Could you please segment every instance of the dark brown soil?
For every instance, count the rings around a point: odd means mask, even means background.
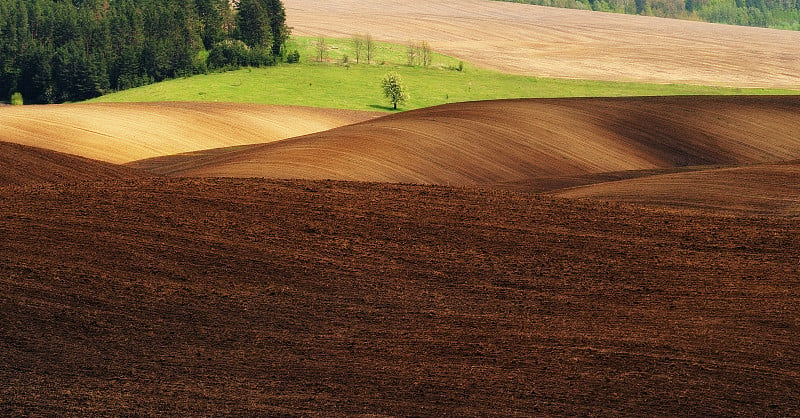
[[[0,415],[279,415],[657,415],[790,416],[800,414],[800,243],[798,222],[784,217],[721,216],[624,204],[594,203],[507,192],[442,187],[303,181],[149,179],[0,188]]]

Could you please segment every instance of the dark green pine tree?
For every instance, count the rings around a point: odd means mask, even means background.
[[[265,0],[265,5],[269,15],[270,21],[270,28],[272,39],[272,54],[277,57],[282,56],[283,50],[284,47],[289,35],[289,30],[286,24],[286,15],[284,6],[281,0]]]
[[[201,23],[201,35],[205,49],[211,50],[215,44],[225,39],[227,35],[226,28],[226,20],[230,13],[229,3],[228,0],[195,0],[197,13]]]
[[[239,39],[252,48],[271,48],[272,37],[270,27],[270,20],[268,12],[261,1],[257,0],[241,0],[238,5],[237,24]]]

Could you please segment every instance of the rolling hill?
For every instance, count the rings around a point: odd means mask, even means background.
[[[738,165],[792,160],[800,156],[800,97],[675,97],[671,98],[642,98],[515,100],[461,103],[401,113],[298,138],[241,148],[214,150],[191,155],[173,156],[132,163],[132,167],[147,168],[155,173],[191,177],[251,177],[329,179],[451,185],[493,185],[537,179],[625,171],[713,165]]]
[[[450,0],[341,0],[321,2],[310,0],[286,0],[287,22],[298,35],[348,37],[355,33],[371,33],[375,39],[400,43],[416,39],[427,40],[436,51],[460,58],[480,66],[506,72],[549,77],[755,87],[774,87],[797,88],[800,84],[800,51],[795,47],[800,41],[800,32],[741,27],[666,19],[553,8],[479,0],[454,1]]]
[[[773,214],[791,216],[800,216],[800,165],[797,161],[789,163],[757,165],[753,166],[726,168],[657,175],[585,186],[557,192],[558,196],[572,198],[588,198],[611,201],[634,202],[649,206],[658,206],[676,208],[691,208],[712,211],[741,212],[755,214]]]
[[[710,96],[506,100],[458,103],[388,115],[291,107],[206,103],[87,104],[0,108],[0,416],[264,416],[800,416],[800,263],[800,97]],[[436,49],[509,71],[564,76],[797,87],[799,79],[798,34],[469,0],[286,1],[289,23],[300,34],[346,35],[369,31],[377,38],[406,42],[408,36],[428,40]]]
[[[114,163],[123,163],[151,157],[222,147],[267,142],[325,130],[374,117],[376,113],[312,108],[224,103],[116,103],[112,104],[83,104],[4,107],[0,113],[0,141],[13,142]]]

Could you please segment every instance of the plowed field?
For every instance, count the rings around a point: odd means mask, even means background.
[[[575,198],[590,198],[604,200],[634,202],[660,206],[712,210],[778,214],[800,216],[800,164],[795,162],[786,164],[775,164],[706,170],[651,176],[628,180],[604,183],[558,192],[559,196]]]
[[[798,88],[800,81],[800,32],[783,31],[554,8],[479,0],[334,0],[321,2],[313,0],[285,0],[288,23],[298,35],[350,37],[353,33],[371,33],[375,39],[403,43],[413,40],[427,40],[435,50],[486,67],[508,72],[541,76],[589,79],[723,85],[745,87],[775,87]]]
[[[800,316],[800,241],[797,221],[782,217],[720,216],[623,204],[602,204],[504,192],[442,187],[299,181],[154,179],[0,188],[0,415],[418,415],[762,415],[793,416],[800,413]]]
[[[261,145],[151,160],[132,164],[162,174],[203,177],[207,176],[330,179],[459,185],[495,185],[499,183],[532,181],[545,177],[572,176],[624,171],[714,165],[733,165],[787,161],[800,157],[800,97],[673,97],[655,98],[510,100],[453,104],[406,112],[303,137]]]

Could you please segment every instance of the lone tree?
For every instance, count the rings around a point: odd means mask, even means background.
[[[382,86],[385,97],[392,103],[394,111],[396,110],[398,105],[403,103],[410,98],[406,90],[398,73],[390,72],[383,77]]]

